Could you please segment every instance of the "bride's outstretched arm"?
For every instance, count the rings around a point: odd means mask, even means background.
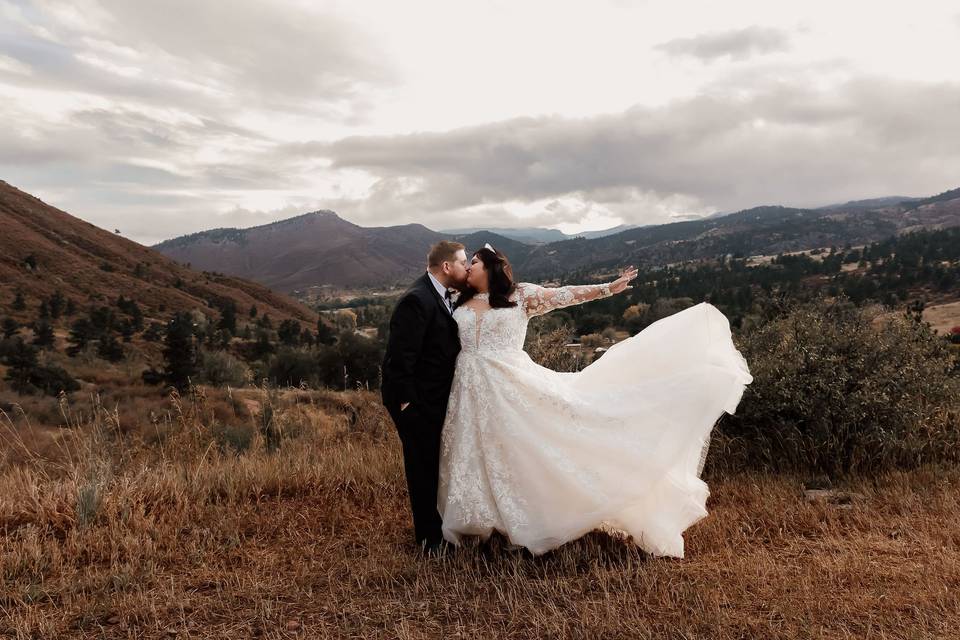
[[[523,304],[527,315],[531,317],[544,314],[552,310],[583,303],[593,300],[610,296],[627,290],[629,281],[636,277],[638,271],[632,267],[628,267],[617,280],[610,283],[591,285],[571,285],[553,288],[527,283],[522,284],[523,298]]]

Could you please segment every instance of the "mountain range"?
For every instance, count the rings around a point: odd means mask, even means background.
[[[451,235],[437,232],[418,224],[383,227],[362,227],[344,220],[330,210],[321,210],[272,223],[244,229],[220,228],[179,237],[159,243],[154,248],[169,257],[193,268],[226,273],[260,282],[277,291],[303,292],[313,286],[330,285],[342,288],[403,286],[423,271],[430,245]],[[454,236],[469,247],[480,248],[487,242],[508,253],[524,252],[528,245],[492,232],[482,230]]]
[[[120,295],[137,303],[147,318],[166,319],[176,311],[200,310],[211,317],[218,317],[220,306],[231,300],[243,312],[255,305],[261,314],[268,313],[276,321],[292,318],[311,328],[316,326],[317,313],[299,302],[259,284],[231,276],[192,270],[154,250],[77,218],[0,180],[0,225],[4,231],[0,236],[0,307],[5,314],[18,315],[9,303],[19,291],[24,297],[27,309],[20,313],[24,320],[33,320],[40,300],[45,300],[57,291],[82,307],[88,304],[112,304]]]
[[[168,240],[153,247],[167,256],[193,267],[247,278],[286,293],[302,293],[310,288],[326,285],[341,288],[388,288],[406,285],[423,270],[428,246],[442,238],[455,238],[474,251],[487,242],[508,254],[519,277],[527,279],[551,279],[575,272],[607,270],[627,264],[654,266],[729,254],[742,256],[765,255],[823,247],[863,244],[915,229],[960,226],[960,188],[927,198],[888,197],[854,201],[814,209],[763,205],[736,212],[671,223],[628,228],[598,237],[580,237],[547,242],[536,233],[555,230],[489,228],[456,229],[441,233],[418,224],[383,227],[362,227],[344,220],[331,211],[319,211],[247,229],[215,229]]]
[[[159,243],[153,247],[169,257],[194,268],[225,273],[258,281],[275,290],[287,292],[302,290],[314,285],[327,284],[342,287],[383,285],[407,280],[414,269],[422,269],[428,246],[445,236],[418,224],[384,227],[362,227],[344,220],[331,211],[321,210],[272,223],[244,229],[222,228],[191,234]]]
[[[449,236],[463,236],[482,231],[494,233],[500,236],[527,244],[541,244],[579,238],[597,238],[615,234],[635,227],[638,225],[619,225],[608,229],[583,232],[575,234],[567,234],[557,229],[533,227],[517,227],[509,228],[487,227],[480,227],[457,229],[441,230],[440,233]]]

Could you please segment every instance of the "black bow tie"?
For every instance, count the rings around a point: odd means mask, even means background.
[[[447,291],[446,289],[444,295],[445,299],[450,300],[451,296],[451,291],[450,293],[449,288]]]

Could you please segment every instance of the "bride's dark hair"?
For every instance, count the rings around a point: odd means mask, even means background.
[[[475,252],[474,256],[479,257],[484,266],[488,279],[489,303],[492,308],[516,307],[517,302],[509,299],[516,289],[511,265],[508,259],[502,252],[484,247]],[[468,286],[458,300],[458,306],[473,297],[478,291]]]

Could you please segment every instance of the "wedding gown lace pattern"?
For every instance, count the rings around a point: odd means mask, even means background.
[[[652,555],[683,557],[683,531],[706,515],[707,486],[699,476],[712,428],[724,412],[733,414],[751,377],[747,363],[733,344],[728,320],[716,307],[704,302],[657,321],[640,332],[616,344],[579,373],[556,372],[536,364],[523,349],[529,318],[549,311],[610,295],[609,284],[548,288],[522,282],[513,295],[516,307],[476,309],[464,304],[453,312],[462,341],[443,430],[438,505],[445,539],[459,545],[465,535],[486,538],[495,530],[539,555],[596,529],[619,531]]]

